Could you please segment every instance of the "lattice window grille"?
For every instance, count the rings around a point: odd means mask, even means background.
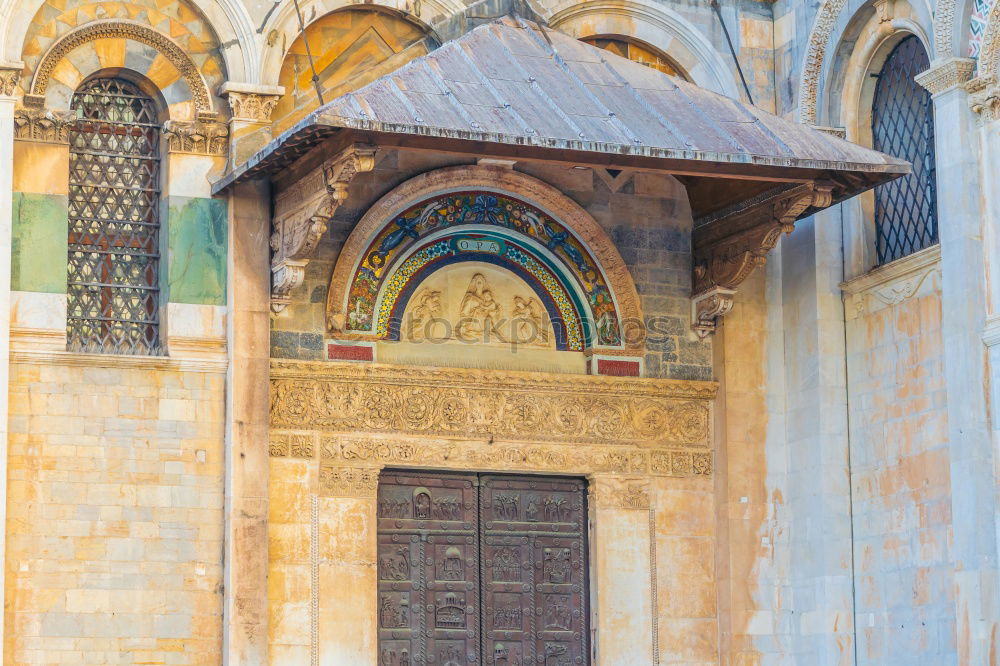
[[[133,84],[118,78],[97,78],[82,85],[73,96],[72,105],[77,119],[70,129],[67,343],[69,351],[143,355],[163,354],[159,333],[159,146],[161,129],[154,102]]]
[[[872,113],[873,147],[878,150],[907,160],[914,166],[910,175],[879,186],[875,190],[875,219],[877,255],[879,264],[887,263],[933,245],[938,241],[933,110],[931,95],[913,79],[930,66],[926,51],[917,37],[911,36],[902,40],[889,55],[876,82]]]

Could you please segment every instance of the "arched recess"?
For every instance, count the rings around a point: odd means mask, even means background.
[[[839,17],[832,47],[823,68],[822,84],[813,100],[814,123],[842,128],[848,141],[872,147],[872,107],[877,79],[873,75],[881,71],[888,56],[903,39],[912,35],[919,39],[929,54],[934,52],[930,49],[929,24],[920,18],[920,13],[904,0],[895,0],[892,14],[880,13],[874,3],[868,3],[853,14]],[[876,265],[874,214],[875,200],[871,190],[841,204],[844,223],[844,246],[845,276],[851,278],[863,274]]]
[[[620,35],[640,40],[669,55],[690,77],[693,83],[733,98],[740,98],[740,92],[733,70],[696,27],[675,12],[658,3],[647,0],[590,0],[577,4],[572,4],[553,13],[547,18],[551,27],[579,39],[599,35]]]
[[[186,83],[195,115],[201,117],[214,115],[217,111],[210,91],[202,75],[183,47],[171,38],[139,22],[120,19],[110,19],[90,22],[58,39],[39,61],[31,81],[29,95],[39,99],[44,98],[46,108],[63,110],[68,98],[48,95],[50,85],[57,68],[63,66],[64,76],[85,78],[92,73],[73,63],[65,64],[72,52],[98,40],[130,41],[153,47],[174,71],[161,71],[167,66],[152,59],[146,71],[142,71],[134,64],[130,68],[147,77],[163,92],[170,86],[166,83],[177,75]],[[93,70],[123,67],[129,62],[127,42],[118,52],[106,53],[104,59],[98,54],[97,62],[100,66]],[[68,90],[73,81],[60,81]],[[71,67],[73,72],[66,72]]]
[[[122,3],[102,2],[93,3],[69,2],[54,2],[50,0],[23,0],[0,3],[0,60],[17,62],[23,59],[32,71],[32,62],[43,53],[53,41],[81,24],[80,19],[117,18],[144,20],[148,25],[167,33],[176,39],[183,33],[178,26],[187,27],[189,33],[196,34],[221,56],[222,68],[230,79],[237,81],[256,82],[259,78],[260,53],[254,25],[244,4],[238,0],[191,0],[167,2],[133,1],[127,9]],[[40,33],[46,33],[36,44],[31,41]],[[212,36],[205,35],[205,26]]]
[[[415,58],[426,54],[429,50],[426,28],[397,12],[367,5],[362,8],[343,9],[323,16],[310,24],[303,35],[297,35],[285,54],[276,83],[285,90],[271,114],[274,134],[281,133],[320,105],[312,79],[312,68],[315,67],[325,102],[363,86],[382,75],[388,74]]]
[[[827,107],[836,105],[839,99],[851,99],[837,86],[845,81],[845,64],[855,53],[871,51],[880,40],[898,31],[907,31],[917,35],[928,48],[928,53],[934,53],[931,37],[934,33],[934,22],[925,3],[910,4],[904,0],[869,0],[852,13],[843,12],[848,0],[824,0],[819,8],[808,38],[801,74],[798,95],[799,122],[810,125],[844,126],[837,113],[830,114]]]
[[[334,13],[349,10],[380,12],[384,15],[391,15],[414,26],[431,39],[440,42],[431,26],[438,21],[464,11],[466,6],[457,0],[402,0],[359,4],[348,0],[313,0],[300,3],[307,31],[317,22]],[[268,85],[278,85],[281,70],[292,45],[299,39],[301,32],[293,3],[289,2],[281,5],[264,27],[265,44],[262,56],[261,82]],[[313,47],[313,55],[318,56],[317,49]]]
[[[400,312],[400,296],[413,295],[405,290],[428,267],[466,250],[476,253],[488,252],[507,263],[515,271],[523,269],[542,285],[561,314],[572,350],[573,312],[579,317],[580,348],[642,355],[643,344],[632,328],[643,321],[636,288],[625,264],[608,235],[584,209],[556,189],[530,176],[509,169],[464,166],[440,169],[417,176],[388,193],[366,212],[346,241],[337,260],[327,297],[327,320],[330,336],[343,340],[390,339],[392,314]],[[475,241],[464,248],[454,247],[461,238]],[[475,239],[499,241],[489,249]],[[560,302],[559,291],[565,291],[567,302]],[[549,284],[549,275],[559,284]]]

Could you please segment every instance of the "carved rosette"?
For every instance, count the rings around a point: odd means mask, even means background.
[[[730,312],[737,287],[759,267],[766,263],[767,254],[775,247],[781,235],[790,233],[794,228],[795,221],[809,209],[825,208],[832,203],[833,184],[810,182],[778,191],[768,192],[746,203],[720,211],[696,223],[694,238],[694,286],[692,299],[693,315],[692,326],[701,338],[714,331],[716,318]]]
[[[21,69],[14,69],[0,68],[0,96],[5,96],[9,97],[13,96],[19,80],[21,72]]]
[[[271,307],[273,312],[280,313],[290,302],[290,292],[304,281],[306,267],[327,228],[328,223],[347,196],[349,183],[357,173],[369,171],[374,168],[375,146],[355,144],[345,149],[335,158],[324,164],[319,171],[321,178],[307,178],[294,185],[280,195],[276,202],[271,242],[272,254],[272,282]]]
[[[257,123],[270,123],[272,112],[281,96],[252,92],[229,91],[226,93],[232,112],[233,119]]]
[[[321,466],[319,472],[319,484],[320,494],[324,496],[337,497],[373,498],[377,495],[380,468],[374,467],[341,467]]]
[[[164,123],[163,132],[168,141],[168,148],[170,152],[175,152],[217,156],[225,156],[228,149],[229,130],[225,123],[216,122],[194,121],[193,122],[168,120]]]
[[[57,112],[34,108],[17,108],[14,113],[14,135],[16,139],[54,143],[68,143],[68,128],[76,118],[70,114],[62,112]]]

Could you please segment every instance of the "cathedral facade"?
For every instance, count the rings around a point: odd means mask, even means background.
[[[371,666],[996,664],[1000,650],[1000,208],[990,194],[1000,153],[1000,4],[987,0],[372,0],[0,0],[0,304],[0,477],[3,481],[3,663]]]

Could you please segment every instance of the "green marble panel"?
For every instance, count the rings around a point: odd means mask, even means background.
[[[181,197],[170,197],[167,203],[166,230],[168,243],[166,261],[167,268],[168,300],[172,302],[199,304],[224,305],[226,301],[227,241],[227,214],[225,201],[205,198]]]
[[[41,194],[14,192],[12,204],[12,235],[11,290],[51,293],[67,293],[68,211],[67,197],[63,195]]]

